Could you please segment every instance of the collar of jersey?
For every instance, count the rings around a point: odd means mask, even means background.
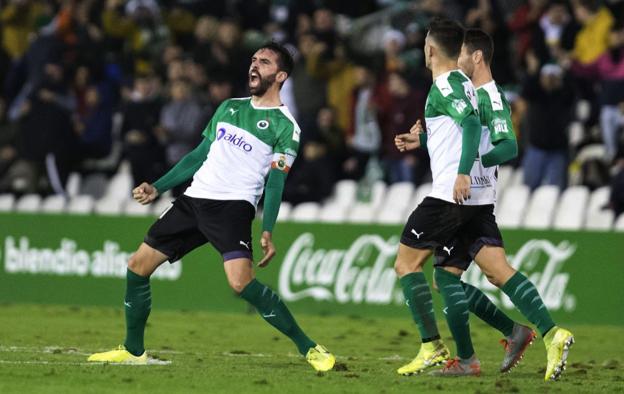
[[[280,106],[266,107],[259,107],[254,105],[251,96],[249,102],[252,107],[253,108],[259,110],[263,110],[278,109],[283,106],[283,104],[279,105]]]
[[[484,88],[489,85],[491,85],[489,84],[495,85],[495,81],[493,78],[492,80],[478,87],[475,87],[476,90]]]
[[[446,72],[442,74],[435,78],[434,82],[441,78],[446,77],[451,73],[453,72],[457,72],[464,76],[466,79],[470,80],[470,79],[461,69],[457,68]]]

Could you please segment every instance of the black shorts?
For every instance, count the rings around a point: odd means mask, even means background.
[[[147,245],[165,254],[170,262],[176,261],[196,248],[206,243],[210,242],[222,256],[224,261],[243,257],[252,259],[253,254],[252,249],[251,224],[255,216],[255,208],[249,202],[242,200],[215,200],[195,198],[184,195],[174,201],[172,206],[151,226],[144,240]]]
[[[466,271],[476,255],[484,245],[504,247],[501,233],[496,222],[494,212],[494,205],[484,205],[482,206],[463,206],[462,209],[467,209],[468,216],[466,221],[459,229],[455,237],[446,244],[435,249],[435,261],[434,266],[445,267],[454,267]]]
[[[431,197],[426,197],[422,202],[411,214],[404,228],[401,239],[401,243],[410,247],[418,249],[434,249],[447,243],[455,236],[462,223],[462,213],[460,205]]]
[[[430,197],[426,197],[423,201],[411,214],[404,228],[401,239],[401,243],[407,246],[418,249],[435,249],[436,266],[453,266],[464,269],[468,267],[474,257],[483,245],[503,246],[502,238],[493,213],[494,205],[473,206],[469,205],[461,205]]]

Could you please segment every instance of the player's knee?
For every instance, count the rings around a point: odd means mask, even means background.
[[[128,269],[138,275],[143,276],[147,276],[151,274],[150,272],[146,272],[146,268],[143,259],[138,255],[140,254],[136,253],[132,255],[128,261]]]
[[[248,282],[250,281],[237,278],[235,279],[228,279],[229,286],[230,286],[233,291],[240,295],[248,284],[250,283]]]
[[[486,273],[486,277],[490,283],[497,287],[501,287],[504,284],[498,276],[494,274],[490,273]]]
[[[403,262],[399,260],[395,261],[394,269],[398,277],[401,277],[411,272],[408,266]]]

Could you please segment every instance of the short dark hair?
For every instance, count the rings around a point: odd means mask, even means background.
[[[289,50],[284,46],[276,42],[271,41],[258,48],[258,50],[267,49],[272,51],[278,55],[277,65],[279,70],[285,72],[290,76],[294,67],[294,61],[292,56]]]
[[[472,53],[478,50],[482,51],[484,60],[486,64],[490,65],[493,57],[494,48],[493,41],[490,35],[484,31],[479,29],[469,29],[465,31],[464,40],[464,44],[467,48],[470,53]]]
[[[459,56],[464,36],[464,28],[457,22],[447,18],[437,17],[432,19],[428,28],[428,33],[439,46],[448,58],[455,59]]]

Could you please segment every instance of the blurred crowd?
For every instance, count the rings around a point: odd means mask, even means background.
[[[428,155],[424,150],[402,155],[393,147],[394,134],[407,131],[422,115],[431,78],[423,63],[422,49],[428,19],[439,14],[459,20],[466,26],[482,28],[494,37],[493,75],[512,102],[515,128],[522,153],[513,165],[524,168],[524,181],[532,190],[543,184],[585,184],[592,189],[612,184],[611,207],[621,213],[624,209],[624,0],[535,0],[521,1],[485,0],[372,0],[350,1],[328,0],[0,0],[0,192],[63,194],[69,172],[114,174],[121,161],[129,162],[134,183],[155,181],[201,140],[201,132],[219,103],[228,97],[247,96],[248,63],[254,49],[270,39],[288,45],[295,58],[295,68],[281,95],[303,130],[300,153],[285,190],[285,199],[294,203],[326,199],[338,179],[358,179],[363,189],[376,181],[426,183],[430,178]]]

